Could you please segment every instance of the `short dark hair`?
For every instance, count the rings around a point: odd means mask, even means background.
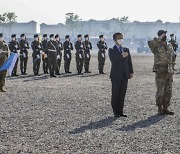
[[[117,37],[117,36],[121,36],[123,39],[123,34],[118,32],[113,35],[113,40],[116,41]]]

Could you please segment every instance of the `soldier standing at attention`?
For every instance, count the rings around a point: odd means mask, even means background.
[[[176,52],[178,47],[178,44],[174,35],[175,34],[170,34],[170,38],[171,38],[169,41],[169,43],[171,43],[173,47],[174,52],[173,57],[173,61],[176,61],[176,56],[177,56]]]
[[[20,51],[20,66],[21,74],[23,75],[27,75],[26,71],[27,69],[28,54],[28,50],[26,49],[29,49],[29,44],[26,40],[26,38],[25,34],[21,34],[21,40],[19,41]]]
[[[0,67],[3,66],[3,65],[5,62],[8,56],[8,47],[5,43],[3,39],[3,35],[4,34],[0,33]],[[7,92],[2,88],[5,86],[5,82],[6,72],[8,71],[1,71],[0,74],[0,92]]]
[[[18,53],[19,48],[19,44],[16,40],[16,36],[14,33],[12,36],[11,34],[12,41],[9,42],[9,46],[10,52],[14,53]],[[12,72],[12,76],[18,76],[17,73],[18,59],[17,60],[14,67]]]
[[[66,35],[65,38],[66,39],[64,43],[63,42],[64,54],[64,65],[65,73],[72,73],[69,71],[70,67],[71,59],[72,57],[71,50],[73,50],[73,45],[70,41],[70,36],[68,35]]]
[[[167,41],[167,37],[166,35],[167,31],[161,30],[159,30],[157,34],[158,34],[158,38],[156,37],[152,40],[148,42],[148,44],[151,50],[154,55],[154,65],[153,70],[156,74],[155,78],[157,90],[156,97],[156,104],[158,108],[158,113],[161,114],[173,115],[174,113],[169,111],[168,108],[170,106],[170,102],[172,94],[172,86],[173,78],[174,70],[173,72],[175,62],[174,62],[172,57],[174,52],[172,44],[169,43],[168,45]]]
[[[99,38],[100,40],[97,44],[97,46],[99,50],[98,55],[98,62],[99,64],[98,63],[99,74],[106,74],[103,72],[105,61],[105,53],[107,49],[107,45],[105,41],[104,35],[100,35]]]
[[[50,36],[50,40],[48,42],[46,47],[46,51],[48,51],[48,64],[50,73],[50,77],[56,77],[55,74],[56,63],[57,57],[57,44],[55,40],[54,39],[54,34],[51,34]]]
[[[60,38],[58,34],[55,36],[55,40],[57,43],[57,58],[56,71],[55,70],[57,76],[58,75],[62,75],[60,73],[60,69],[62,58],[62,52],[61,51],[63,50],[63,46],[61,42],[60,43]]]
[[[86,35],[84,36],[85,40],[83,43],[84,47],[84,55],[85,59],[84,64],[85,73],[91,73],[89,70],[90,59],[91,57],[90,50],[92,50],[92,45],[90,41],[89,40],[89,35]]]
[[[31,45],[33,51],[32,55],[33,59],[33,68],[34,76],[40,76],[39,74],[39,70],[41,61],[40,53],[41,55],[40,51],[42,50],[42,46],[40,42],[39,41],[39,37],[36,33],[36,35],[34,35],[34,40]]]
[[[44,34],[43,37],[43,39],[41,43],[42,44],[43,52],[42,58],[43,64],[43,68],[44,74],[48,74],[48,57],[46,49],[45,51],[47,43],[48,42],[47,38],[47,34]]]
[[[75,42],[76,56],[76,64],[77,70],[79,75],[82,74],[83,65],[84,61],[84,56],[83,51],[84,51],[82,39],[82,35],[81,34],[77,36],[78,40]]]

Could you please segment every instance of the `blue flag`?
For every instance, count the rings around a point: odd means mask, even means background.
[[[10,57],[9,57],[5,63],[4,63],[2,67],[0,67],[0,72],[6,70],[8,70],[10,77],[12,73],[12,72],[18,57],[18,54],[16,53],[11,53]]]

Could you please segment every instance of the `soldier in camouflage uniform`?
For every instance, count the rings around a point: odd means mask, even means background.
[[[97,44],[98,50],[99,48],[98,55],[98,64],[99,74],[105,74],[103,70],[104,69],[105,59],[105,54],[107,49],[107,45],[104,38],[104,35],[100,35],[99,38],[100,40]]]
[[[173,71],[175,63],[172,58],[172,56],[174,52],[172,45],[167,43],[166,38],[167,40],[166,31],[162,30],[161,30],[158,33],[158,38],[156,37],[152,40],[148,42],[149,47],[150,47],[152,52],[154,55],[154,65],[153,70],[156,74],[155,80],[157,89],[156,98],[156,104],[158,107],[158,113],[161,114],[173,115],[174,113],[169,111],[168,108],[170,106],[170,102],[172,94],[172,90],[173,74],[174,73]]]
[[[0,67],[4,64],[8,56],[8,47],[3,40],[3,35],[4,34],[0,33]],[[0,92],[6,92],[3,88],[5,84],[5,80],[6,74],[7,71],[1,71],[0,74]]]

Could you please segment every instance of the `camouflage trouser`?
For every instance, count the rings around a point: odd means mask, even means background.
[[[1,71],[0,74],[0,88],[4,86],[5,85],[5,81],[6,73],[8,71]]]
[[[162,73],[156,72],[156,76],[155,78],[157,90],[156,97],[156,105],[159,106],[163,105],[164,107],[168,107],[170,106],[170,102],[172,94],[172,85],[173,79],[172,74],[166,73]]]

